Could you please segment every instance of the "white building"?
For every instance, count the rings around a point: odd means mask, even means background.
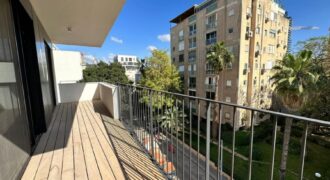
[[[125,73],[129,80],[133,81],[135,83],[140,80],[139,62],[137,56],[125,55],[121,55],[117,54],[119,55],[114,56],[114,62],[117,62],[121,64],[125,69]]]

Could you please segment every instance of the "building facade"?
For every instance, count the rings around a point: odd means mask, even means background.
[[[270,106],[272,97],[271,82],[270,78],[272,74],[271,70],[277,60],[282,59],[287,52],[290,29],[290,19],[285,11],[278,3],[273,0],[235,0],[231,1],[223,0],[207,0],[200,4],[190,8],[175,18],[170,21],[175,24],[171,29],[171,50],[172,62],[177,66],[184,81],[184,90],[186,94],[214,99],[216,90],[218,88],[218,96],[220,101],[236,104],[262,108],[266,108]],[[215,82],[215,75],[212,67],[207,64],[206,55],[208,48],[218,42],[223,42],[227,48],[234,56],[233,63],[225,68],[221,73],[219,78],[219,82]],[[248,115],[245,112],[238,110],[240,112],[235,114],[235,121],[236,127],[250,124],[246,121]],[[232,122],[234,112],[232,108],[224,106],[222,118],[226,120],[221,122]],[[206,116],[205,105],[201,104],[201,115],[204,119]]]
[[[114,62],[117,62],[121,64],[125,69],[125,73],[129,80],[135,83],[133,84],[136,84],[140,79],[139,63],[137,56],[125,55],[121,55],[117,54],[119,55],[114,56]]]

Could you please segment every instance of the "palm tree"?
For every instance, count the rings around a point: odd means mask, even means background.
[[[273,83],[274,89],[276,93],[280,99],[286,111],[293,113],[297,113],[302,107],[308,98],[312,88],[318,82],[319,76],[315,70],[314,65],[312,59],[312,52],[304,50],[296,55],[288,54],[282,59],[284,60],[278,62],[278,65],[274,66],[273,69],[276,73],[270,78],[274,81]],[[292,122],[292,118],[286,118],[285,125],[283,141],[281,162],[280,169],[280,179],[285,179],[285,174],[288,155],[288,152],[290,137]]]
[[[234,58],[232,54],[228,51],[223,42],[222,42],[215,44],[209,48],[209,49],[206,56],[207,61],[214,69],[216,75],[215,78],[216,85],[215,92],[215,100],[219,100],[218,90],[219,78],[221,73],[226,66],[231,64]],[[212,131],[212,137],[216,139],[217,134],[218,120],[219,113],[216,107],[215,109],[214,107],[213,114]],[[220,82],[223,82],[223,78],[222,81]],[[223,91],[224,90],[220,91],[223,92]]]

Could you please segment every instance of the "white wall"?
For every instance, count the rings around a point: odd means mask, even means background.
[[[60,93],[59,86],[61,83],[74,83],[79,81],[83,79],[83,69],[82,64],[83,60],[82,55],[80,52],[73,51],[69,51],[53,50],[54,73],[54,78],[56,87],[55,87],[57,103],[60,103],[61,97],[59,93]]]
[[[119,95],[118,90],[119,92],[118,86],[113,85],[106,83],[100,83],[99,86],[100,98],[101,100],[108,110],[111,116],[115,119],[119,119]]]
[[[86,101],[95,100],[99,100],[100,98],[98,83],[97,82],[95,83],[71,83],[59,84],[59,99],[61,103],[71,102]]]

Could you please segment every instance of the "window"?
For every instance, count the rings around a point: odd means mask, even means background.
[[[184,41],[180,41],[179,44],[179,51],[183,51],[184,49]]]
[[[128,61],[128,58],[126,56],[125,61]]]
[[[245,79],[243,82],[243,85],[247,85],[247,81]]]
[[[196,46],[196,37],[192,37],[194,38],[190,38],[189,41],[189,48],[195,48]]]
[[[228,33],[231,33],[229,34],[233,33],[234,29],[233,28],[229,28],[228,31]]]
[[[129,58],[129,61],[132,61],[132,58]]]
[[[175,57],[173,57],[172,60],[172,62],[175,62]]]
[[[179,62],[184,62],[184,54],[180,54],[179,57]]]
[[[195,72],[196,70],[196,64],[190,64],[188,67],[188,71],[191,72]]]
[[[229,87],[233,86],[232,85],[232,81],[231,80],[227,80],[226,82],[226,86]]]
[[[196,88],[196,78],[194,77],[190,77],[189,80],[189,88]]]
[[[216,22],[217,18],[217,17],[216,13],[213,14],[208,16],[206,20],[206,28],[208,29],[215,28],[217,25],[217,20]]]
[[[206,92],[206,98],[208,99],[212,99],[212,101],[215,97],[215,92]]]
[[[276,30],[270,30],[269,32],[269,36],[273,38],[276,38]]]
[[[248,6],[246,12],[248,16],[251,16],[252,12],[251,13],[251,8],[249,7]]]
[[[217,33],[216,31],[212,31],[214,32],[207,33],[206,36],[206,45],[212,44],[216,43]]]
[[[229,10],[228,15],[229,16],[233,16],[235,13],[234,9],[230,9],[232,10]]]
[[[244,65],[244,69],[248,69],[248,63],[245,63]]]
[[[184,32],[185,31],[181,30],[179,32],[179,42],[184,40]]]
[[[267,36],[268,35],[268,31],[266,29],[264,35]]]
[[[189,26],[189,35],[191,36],[196,34],[196,24],[193,24]]]
[[[121,61],[124,61],[124,59],[125,58],[121,57]]]
[[[184,66],[182,65],[180,66],[179,67],[179,72],[184,72]]]
[[[273,45],[269,45],[268,48],[268,53],[273,54],[275,53],[275,46]]]
[[[245,52],[249,52],[249,45],[245,45]]]
[[[188,20],[190,22],[192,22],[196,20],[196,15],[193,15],[189,17]]]
[[[173,45],[172,50],[175,51],[175,46],[174,47]]]
[[[257,27],[256,30],[256,34],[260,34],[260,27]]]
[[[196,96],[196,91],[189,91],[189,96]]]
[[[253,81],[254,87],[257,83],[257,78],[255,77]]]
[[[226,97],[226,102],[230,103],[231,101],[231,97]]]
[[[191,50],[193,51],[189,51],[188,56],[188,60],[191,61],[195,61],[196,59],[196,50]]]

